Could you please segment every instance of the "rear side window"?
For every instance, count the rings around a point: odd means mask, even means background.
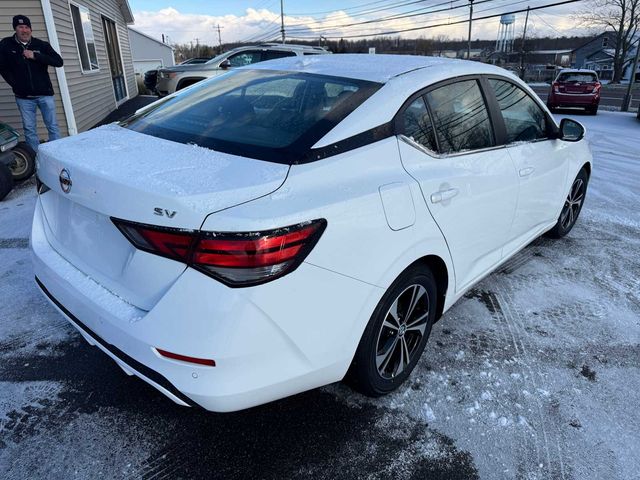
[[[561,73],[558,77],[557,82],[576,83],[593,83],[598,81],[597,76],[592,73]]]
[[[287,57],[296,56],[295,52],[289,51],[268,50],[263,52],[262,61],[283,58]]]
[[[435,134],[432,123],[427,110],[423,97],[419,97],[407,107],[403,114],[404,134],[405,135],[426,148],[432,151],[437,151],[435,139]]]
[[[432,112],[440,153],[451,153],[486,148],[494,145],[494,138],[491,124],[484,100],[477,81],[469,80],[446,85],[426,93],[426,99]]]
[[[531,141],[547,137],[546,118],[544,112],[528,94],[518,87],[510,82],[494,79],[488,81],[493,88],[504,120],[507,136],[506,143],[510,143],[524,141]]]

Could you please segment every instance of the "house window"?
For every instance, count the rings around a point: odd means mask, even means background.
[[[83,72],[98,70],[99,68],[95,43],[95,39],[91,25],[90,12],[86,7],[70,4],[70,8],[77,45]]]
[[[603,36],[602,43],[602,47],[605,48],[608,46],[608,41],[609,39],[606,35],[604,38]]]

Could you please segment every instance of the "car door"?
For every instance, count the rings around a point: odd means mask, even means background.
[[[540,105],[525,91],[513,82],[506,79],[489,78],[490,94],[494,94],[504,125],[507,150],[514,162],[518,174],[519,188],[518,206],[510,234],[511,240],[505,248],[505,256],[525,244],[556,220],[566,195],[565,188],[569,164],[566,143],[553,138],[551,121]]]
[[[458,81],[437,85],[411,98],[398,115],[396,127],[400,133],[399,149],[404,167],[411,176],[418,181],[430,213],[444,235],[452,257],[455,271],[457,291],[463,290],[494,267],[501,259],[502,247],[508,236],[516,210],[518,182],[513,162],[506,149],[496,146],[495,134],[478,79],[467,78]]]

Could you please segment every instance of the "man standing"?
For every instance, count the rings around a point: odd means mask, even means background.
[[[15,35],[0,40],[0,73],[12,88],[15,96],[17,105],[22,118],[24,133],[28,144],[36,151],[39,143],[36,114],[39,107],[48,132],[50,141],[60,138],[60,133],[56,117],[53,88],[49,77],[48,66],[59,67],[63,66],[63,61],[59,54],[55,52],[48,42],[33,37],[30,19],[23,15],[17,15],[12,18]]]

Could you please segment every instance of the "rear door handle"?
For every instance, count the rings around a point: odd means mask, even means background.
[[[456,196],[459,192],[459,190],[455,188],[445,190],[441,190],[432,194],[430,197],[432,203],[437,203],[448,200]]]
[[[533,167],[530,167],[526,168],[519,170],[519,174],[521,177],[525,177],[532,174],[534,172],[535,168]]]

